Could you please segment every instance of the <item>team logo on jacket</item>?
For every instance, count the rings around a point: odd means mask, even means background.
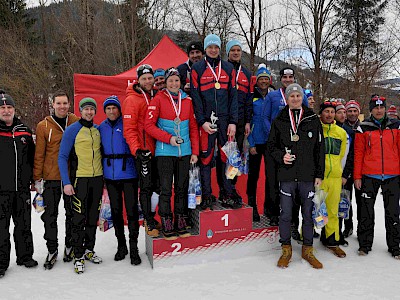
[[[24,137],[22,137],[21,140],[22,143],[25,144],[27,143],[26,138]]]
[[[131,117],[131,115],[124,115],[124,119],[130,119]]]
[[[122,132],[122,131],[119,127],[118,129],[117,127],[116,132]]]
[[[308,133],[308,137],[311,138],[312,138],[313,134],[311,131],[309,132]]]

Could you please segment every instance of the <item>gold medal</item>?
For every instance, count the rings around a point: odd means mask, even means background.
[[[299,135],[295,134],[292,136],[292,141],[297,142],[299,141]]]
[[[219,82],[215,82],[215,89],[219,89],[218,90],[222,87],[221,86]]]

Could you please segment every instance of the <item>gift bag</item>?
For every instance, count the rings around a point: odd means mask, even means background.
[[[232,179],[239,174],[239,168],[241,164],[241,156],[237,146],[237,142],[233,139],[234,140],[228,140],[222,148],[222,150],[225,154],[227,158],[226,165],[226,169],[225,174],[227,179]]]
[[[46,206],[45,205],[43,196],[44,188],[44,180],[37,180],[39,181],[35,181],[35,188],[37,191],[37,192],[33,200],[32,204],[34,207],[36,212],[39,213],[43,212],[44,211]]]
[[[102,202],[101,203],[99,219],[99,227],[100,231],[105,232],[109,229],[113,227],[113,222],[111,214],[111,209],[109,196],[106,188],[103,188]]]
[[[349,219],[349,215],[350,209],[351,204],[350,191],[347,190],[343,188],[341,192],[341,201],[339,202],[338,217],[345,219]]]
[[[242,174],[248,174],[249,170],[249,152],[250,146],[246,137],[244,140],[243,146],[243,150],[241,156],[241,164],[239,168],[239,172]]]
[[[316,188],[315,194],[313,200],[314,205],[313,207],[312,216],[315,226],[320,229],[321,228],[325,226],[328,222],[328,215],[325,201],[327,197],[327,193],[323,190],[319,188]]]
[[[200,180],[199,167],[197,167],[193,164],[191,164],[189,172],[189,178],[188,199],[188,208],[191,209],[195,209],[197,205],[201,203],[201,187]]]

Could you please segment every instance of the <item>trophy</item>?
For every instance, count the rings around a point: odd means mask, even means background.
[[[211,122],[210,127],[212,129],[217,129],[218,127],[216,123],[218,121],[218,117],[216,117],[215,113],[213,110],[210,118]]]

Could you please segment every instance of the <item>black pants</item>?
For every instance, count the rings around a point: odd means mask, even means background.
[[[0,191],[0,269],[7,269],[10,262],[10,253],[11,249],[10,234],[9,229],[11,216],[14,223],[14,231],[13,236],[14,238],[17,262],[23,262],[33,257],[33,241],[31,227],[31,195],[29,190],[24,191],[10,192]]]
[[[126,241],[124,232],[123,203],[124,201],[127,217],[130,243],[137,244],[137,240],[139,228],[138,218],[139,220],[138,203],[138,179],[130,179],[128,180],[106,180],[106,184],[110,200],[111,210],[112,217],[115,231],[115,235],[117,239],[119,248],[126,246]]]
[[[264,162],[265,170],[267,169],[266,162],[265,144],[260,144],[255,146],[257,153],[256,155],[249,154],[249,171],[248,175],[247,188],[248,204],[253,207],[257,206],[256,198],[257,194],[257,188],[259,176],[262,157],[264,156]],[[264,203],[267,199],[267,192],[268,192],[266,172],[264,172],[265,176],[264,191],[264,197],[265,195]]]
[[[157,159],[153,157],[150,161],[144,163],[138,159],[136,162],[136,167],[139,173],[139,183],[140,193],[139,198],[142,211],[144,219],[148,220],[151,215],[151,197],[153,192],[160,193],[160,189],[159,172],[157,166]]]
[[[303,244],[309,246],[313,246],[313,222],[312,217],[314,186],[314,182],[280,182],[280,200],[281,210],[279,222],[280,242],[285,245],[291,245],[291,231],[292,211],[294,199],[297,193],[299,194],[301,201],[301,208],[303,220],[302,226],[303,234]]]
[[[171,215],[171,207],[172,185],[174,181],[174,214],[184,214],[186,210],[185,205],[187,206],[190,161],[190,156],[177,157],[167,156],[159,156],[157,159],[157,163],[159,170],[162,170],[162,176],[160,176],[160,182],[161,190],[159,200],[159,216],[164,217]]]
[[[103,179],[102,175],[97,177],[81,177],[76,179],[74,185],[75,195],[73,195],[71,200],[72,210],[72,234],[71,245],[73,245],[75,257],[79,258],[82,257],[86,249],[93,251],[95,244],[96,232],[103,189]]]
[[[374,207],[379,187],[382,189],[385,215],[386,240],[388,248],[398,250],[400,241],[399,207],[400,187],[400,177],[398,176],[384,180],[385,181],[365,176],[362,177],[362,186],[361,190],[362,194],[360,204],[360,211],[358,231],[358,239],[360,248],[363,247],[372,247],[374,236],[375,214]]]
[[[54,253],[58,248],[58,226],[57,222],[58,216],[58,209],[61,197],[62,196],[64,201],[65,215],[65,246],[69,248],[71,245],[71,230],[72,226],[71,223],[72,213],[70,196],[68,196],[62,193],[62,188],[61,181],[55,180],[47,180],[45,183],[45,188],[43,194],[44,202],[46,206],[45,210],[41,216],[41,218],[44,223],[44,227],[45,231],[44,236],[49,253]]]
[[[271,155],[266,151],[265,157],[266,163],[265,162],[266,168],[266,184],[267,186],[266,201],[264,204],[264,212],[266,216],[270,217],[275,216],[279,216],[279,212],[280,210],[279,205],[280,201],[279,190],[279,183],[277,179],[277,164]]]

